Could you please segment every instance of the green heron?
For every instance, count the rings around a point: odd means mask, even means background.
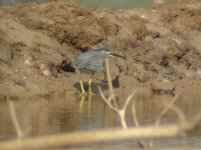
[[[105,70],[105,60],[111,57],[119,57],[125,59],[127,58],[115,53],[114,53],[110,50],[106,48],[98,48],[100,49],[91,50],[83,53],[76,59],[74,64],[73,67],[77,70],[81,72],[88,73],[90,73],[92,76],[98,70]],[[82,92],[82,94],[85,94],[85,91],[83,85],[82,80],[80,80],[80,84]],[[90,79],[88,83],[89,88],[89,93],[92,94],[91,85],[92,80]]]

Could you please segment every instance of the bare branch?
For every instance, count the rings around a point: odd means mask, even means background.
[[[120,140],[132,139],[151,138],[149,137],[159,138],[164,137],[162,138],[173,137],[178,136],[180,132],[180,127],[176,125],[167,125],[165,126],[161,126],[155,127],[157,126],[148,127],[130,128],[126,130],[122,129],[114,129],[90,131],[86,131],[70,133],[53,135],[45,136],[44,137],[32,138],[21,140],[14,140],[0,143],[0,149],[5,150],[19,150],[26,149],[24,150],[31,149],[45,149],[56,148],[64,146],[69,146],[81,144],[87,144],[101,142],[117,141]]]
[[[106,59],[105,62],[106,71],[108,84],[109,86],[110,95],[114,95],[112,84],[112,79],[111,78],[110,71],[108,63],[108,59]]]
[[[157,127],[160,123],[161,118],[164,116],[173,105],[179,96],[181,94],[179,94],[175,95],[175,96],[169,104],[167,104],[167,106],[161,113],[158,117],[156,121],[156,125]]]
[[[17,116],[15,109],[14,103],[11,101],[9,101],[9,111],[12,119],[13,125],[14,123],[15,130],[17,134],[18,139],[22,138],[23,134],[22,130],[21,130]]]
[[[186,117],[185,117],[184,113],[180,108],[173,105],[169,108],[176,113],[178,117],[180,125],[181,124],[182,125],[187,123]]]
[[[201,121],[201,112],[195,116],[192,121],[190,125],[189,129],[194,129],[198,127],[200,125]]]
[[[113,101],[116,108],[118,108],[118,106],[116,102],[116,98],[114,93],[112,83],[112,79],[110,73],[109,64],[108,63],[108,59],[106,59],[105,62],[106,71],[107,77],[108,86],[109,86],[110,95]]]
[[[201,112],[200,114],[196,116],[193,120],[193,125],[192,123],[188,123],[181,126],[179,125],[174,124],[170,125],[144,127],[132,128],[128,128],[127,130],[117,129],[113,129],[90,131],[86,131],[70,133],[53,135],[45,136],[44,137],[32,138],[21,140],[15,140],[4,142],[0,142],[0,149],[5,150],[11,150],[16,149],[14,150],[29,149],[41,149],[56,148],[64,146],[69,146],[81,144],[87,144],[101,142],[105,142],[122,140],[131,139],[154,138],[165,138],[176,137],[180,135],[181,133],[189,131],[194,130],[194,126],[195,128],[201,120]]]
[[[135,102],[136,103],[135,101],[132,106],[132,108],[133,120],[136,127],[139,127],[139,123],[137,119],[136,110]]]
[[[136,102],[135,100],[132,106],[132,108],[133,120],[135,125],[138,129],[140,126],[137,118],[136,111]],[[137,141],[138,144],[141,148],[146,149],[150,147],[144,140],[140,139],[138,140]]]
[[[128,128],[125,117],[125,111],[124,110],[120,110],[119,109],[118,114],[120,118],[121,124],[123,129],[127,130]]]
[[[99,92],[100,94],[105,103],[112,109],[118,112],[119,110],[112,105],[112,104],[104,95],[101,88],[99,87],[98,86]]]
[[[122,109],[122,110],[126,111],[126,109],[129,103],[132,99],[133,97],[137,92],[138,91],[134,91],[134,92],[130,94],[125,103]]]

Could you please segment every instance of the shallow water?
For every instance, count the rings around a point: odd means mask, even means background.
[[[91,98],[87,97],[83,99],[79,96],[64,98],[56,98],[48,99],[38,98],[30,100],[26,99],[14,101],[19,122],[22,129],[26,137],[42,136],[43,135],[84,130],[103,129],[105,128],[120,127],[120,123],[116,113],[109,108],[97,94]],[[137,117],[141,126],[154,124],[157,118],[163,109],[164,107],[164,102],[170,102],[174,96],[170,95],[154,95],[148,94],[145,90],[145,93],[141,92],[135,96]],[[201,110],[200,91],[194,92],[186,92],[176,100],[175,105],[181,108],[184,112],[187,118],[190,119],[196,115]],[[182,147],[186,148],[201,147],[201,131],[198,131],[187,138],[179,139],[172,138],[166,139],[154,140],[154,147],[158,149],[176,147]],[[9,111],[8,102],[0,101],[0,140],[16,139],[16,135]],[[131,141],[114,142],[103,144],[98,144],[86,145],[79,147],[73,147],[71,148],[79,149],[83,148],[87,149],[97,147],[111,149],[121,149],[135,147],[137,147],[135,142]],[[173,123],[177,121],[177,116],[172,112],[170,111],[162,118],[161,123]],[[133,126],[132,114],[130,109],[128,109],[126,117],[128,126]],[[123,103],[122,98],[125,99],[127,95],[120,94],[119,104]]]
[[[85,6],[89,7],[102,8],[137,8],[142,7],[149,6],[153,5],[154,1],[154,0],[121,0],[71,0]],[[32,2],[43,3],[53,1],[51,0],[0,0],[0,5],[13,5],[23,3]],[[168,3],[172,3],[176,1],[177,0],[163,0]]]

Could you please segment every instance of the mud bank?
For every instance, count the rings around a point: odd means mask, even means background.
[[[157,5],[150,8],[124,10],[104,9],[91,9],[67,2],[58,1],[39,5],[34,3],[19,5],[12,7],[4,7],[0,8],[0,99],[4,99],[11,98],[15,99],[26,96],[47,96],[73,93],[77,91],[76,85],[78,82],[79,77],[72,67],[73,61],[80,53],[93,48],[107,47],[118,53],[128,57],[127,61],[116,59],[110,60],[110,66],[113,78],[118,80],[118,86],[127,87],[131,87],[135,84],[149,85],[156,81],[159,82],[171,82],[175,84],[183,80],[188,81],[199,81],[201,77],[201,0],[183,0],[173,5]],[[95,83],[102,84],[103,75],[100,71],[94,78]],[[90,77],[83,75],[86,81]]]

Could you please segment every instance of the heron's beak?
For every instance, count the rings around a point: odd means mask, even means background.
[[[127,58],[116,53],[111,53],[110,55],[114,57],[119,57],[124,59],[128,59]]]

